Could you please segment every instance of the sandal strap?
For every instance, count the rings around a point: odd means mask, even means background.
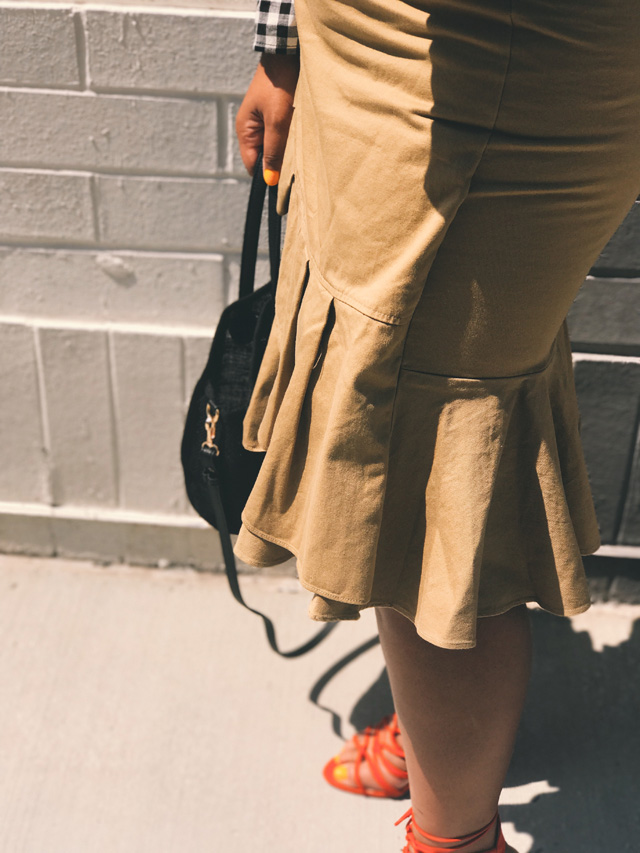
[[[361,780],[360,769],[363,762],[366,758],[367,750],[370,736],[368,727],[364,732],[362,742],[357,734],[352,737],[354,745],[358,748],[358,753],[354,765],[354,777],[356,785],[361,789],[365,790]]]
[[[400,757],[404,757],[404,752],[400,749],[395,741],[395,737],[382,740],[391,718],[386,716],[379,725],[366,727],[361,736],[357,734],[353,736],[352,741],[358,752],[354,766],[354,778],[357,786],[362,788],[360,768],[365,760],[379,787],[390,797],[397,797],[397,789],[392,786],[384,776],[380,768],[380,764],[394,777],[403,780],[408,778],[408,772],[397,767],[383,754],[383,748],[388,750]],[[397,715],[393,714],[395,721],[395,731],[397,731]],[[370,742],[372,747],[371,754],[369,748]]]
[[[408,774],[393,766],[389,760],[383,755],[381,746],[379,740],[373,740],[373,755],[366,754],[365,759],[368,764],[372,774],[381,788],[392,798],[397,793],[397,789],[386,780],[381,770],[381,764],[393,775],[400,779],[406,779]]]
[[[385,739],[384,743],[382,737],[373,738],[373,752],[376,757],[389,773],[399,779],[406,780],[408,777],[408,773],[406,769],[404,770],[393,764],[388,757],[384,754],[383,749],[388,749],[388,745]]]
[[[449,853],[463,849],[479,839],[489,831],[494,824],[496,824],[497,834],[497,840],[496,844],[489,853],[505,853],[506,845],[501,829],[500,817],[497,812],[489,823],[480,829],[466,835],[452,838],[438,837],[427,832],[418,826],[413,815],[413,811],[411,807],[395,824],[396,826],[408,818],[407,831],[407,836],[408,845],[405,849],[405,853]],[[448,847],[440,847],[418,841],[415,837],[413,831],[414,826],[417,831],[431,842],[437,844],[448,843]]]

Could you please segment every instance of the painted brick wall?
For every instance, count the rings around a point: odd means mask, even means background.
[[[179,443],[188,397],[206,357],[211,335],[223,306],[236,296],[240,240],[249,185],[235,145],[233,118],[259,57],[252,51],[254,0],[222,0],[218,3],[174,1],[172,7],[89,3],[0,2],[0,399],[0,549],[146,562],[177,562],[215,568],[221,561],[216,535],[200,522],[186,502],[179,459]]]
[[[205,359],[212,331],[223,306],[236,296],[241,230],[249,185],[234,142],[234,115],[258,59],[251,49],[254,0],[174,0],[171,9],[155,4],[127,9],[127,0],[100,5],[89,2],[0,2],[0,398],[0,550],[218,567],[221,561],[216,535],[193,514],[184,496],[178,449],[188,396]],[[607,543],[640,545],[640,448],[637,443],[640,387],[640,210],[636,207],[607,249],[573,308],[571,319],[586,450]]]
[[[576,380],[581,410],[583,439],[603,541],[621,554],[630,547],[640,556],[640,400],[640,204],[636,203],[602,254],[575,301],[569,316],[569,324],[574,354]]]

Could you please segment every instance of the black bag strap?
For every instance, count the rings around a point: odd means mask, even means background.
[[[298,648],[285,652],[281,651],[277,643],[274,625],[270,619],[262,612],[250,606],[245,602],[240,589],[234,553],[220,494],[219,483],[213,469],[209,469],[207,481],[212,506],[216,517],[217,527],[220,537],[228,583],[234,597],[240,604],[263,620],[269,644],[273,651],[284,658],[291,658],[300,656],[312,650],[336,627],[338,623],[328,623],[307,642]]]
[[[255,282],[255,274],[261,223],[267,186],[264,180],[262,167],[263,159],[262,151],[260,151],[253,175],[247,209],[241,260],[239,299],[253,293]],[[279,271],[281,235],[281,219],[276,209],[278,185],[269,187],[268,210],[268,237],[271,284],[275,292]]]
[[[270,265],[270,280],[272,284],[274,297],[279,274],[281,241],[281,229],[282,221],[280,216],[277,211],[278,190],[277,186],[269,187],[268,200],[268,238]]]
[[[236,562],[220,492],[219,482],[216,472],[215,457],[212,457],[207,473],[206,482],[221,542],[227,578],[231,591],[236,601],[263,620],[269,644],[273,651],[285,658],[298,657],[312,650],[336,627],[337,623],[328,623],[307,642],[298,648],[285,652],[278,647],[274,626],[270,618],[245,602],[240,589]],[[254,289],[259,235],[266,191],[262,168],[262,152],[260,152],[253,176],[246,218],[241,263],[239,298],[250,295]],[[276,209],[277,197],[277,186],[269,187],[268,226],[271,284],[275,296],[280,263],[281,219]]]

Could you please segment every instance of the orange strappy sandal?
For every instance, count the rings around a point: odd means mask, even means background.
[[[403,849],[403,853],[449,853],[462,850],[485,835],[493,826],[497,830],[497,842],[486,853],[517,853],[507,846],[502,831],[498,812],[487,825],[476,831],[467,835],[456,838],[445,838],[432,835],[419,827],[415,821],[411,807],[395,824],[396,826],[408,818],[406,839],[408,845]],[[413,827],[433,844],[429,844],[419,841],[414,837]],[[448,844],[448,847],[436,846],[442,844]]]
[[[400,800],[407,792],[409,787],[408,782],[399,788],[390,785],[382,771],[382,767],[391,775],[400,780],[406,781],[408,777],[407,771],[397,767],[383,754],[383,749],[404,759],[404,752],[398,744],[396,738],[399,731],[397,713],[386,716],[377,725],[367,727],[364,731],[353,736],[352,741],[358,752],[354,762],[354,770],[355,784],[350,784],[335,777],[335,771],[341,764],[337,757],[332,758],[323,769],[323,775],[327,782],[340,790],[371,797],[385,797]],[[368,764],[373,776],[380,786],[380,790],[365,787],[361,782],[360,769],[364,761]],[[371,743],[371,755],[369,749]]]

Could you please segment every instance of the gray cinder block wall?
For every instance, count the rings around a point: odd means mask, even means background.
[[[592,484],[605,552],[640,556],[640,390],[640,204],[636,202],[597,262],[575,301],[569,316],[569,325],[574,355],[575,372],[581,412],[583,441]]]
[[[213,328],[224,305],[235,298],[244,210],[249,184],[238,155],[233,129],[235,112],[254,71],[258,56],[251,50],[255,0],[173,0],[170,8],[153,3],[36,2],[0,2],[0,550],[215,568],[221,564],[217,538],[187,505],[177,451],[188,397],[205,360]],[[637,445],[640,384],[640,219],[635,209],[608,247],[570,315],[585,441],[605,542],[618,547],[640,545],[640,450]]]
[[[0,507],[0,550],[216,567],[221,562],[217,538],[187,505],[179,460],[179,443],[188,397],[206,358],[212,332],[223,306],[235,298],[244,213],[249,184],[235,145],[234,115],[259,59],[252,49],[255,0],[222,0],[217,3],[173,1],[172,6],[80,3],[0,2]]]

